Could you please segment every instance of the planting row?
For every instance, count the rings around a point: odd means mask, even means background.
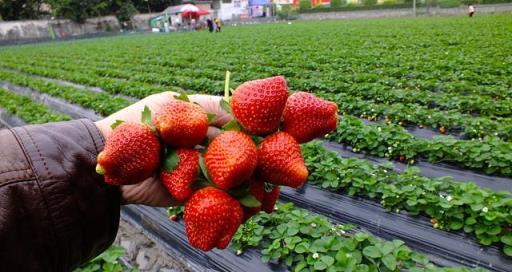
[[[405,36],[400,22],[373,23],[372,27],[356,24],[343,29],[343,23],[322,23],[322,30],[318,24],[291,26],[285,29],[271,27],[272,35],[279,36],[282,46],[274,47],[272,43],[265,45],[266,39],[246,39],[252,31],[237,28],[236,43],[232,41],[235,36],[228,32],[218,43],[211,45],[212,50],[201,50],[204,40],[190,37],[173,37],[173,40],[160,37],[153,39],[151,44],[145,44],[146,37],[138,37],[122,40],[114,46],[106,41],[99,41],[82,45],[88,50],[76,50],[80,46],[61,47],[51,50],[44,48],[37,53],[49,58],[80,59],[81,55],[101,60],[115,55],[115,63],[124,63],[128,60],[135,59],[139,61],[146,59],[154,59],[155,52],[160,52],[165,57],[157,62],[164,63],[171,59],[182,59],[192,64],[205,57],[216,58],[208,53],[218,48],[223,48],[231,51],[229,55],[222,54],[223,64],[237,58],[242,62],[263,66],[287,67],[284,63],[290,64],[292,72],[299,73],[303,71],[321,71],[325,73],[333,70],[341,72],[350,71],[359,75],[372,74],[391,82],[402,80],[416,88],[447,92],[480,93],[486,91],[495,96],[506,91],[510,83],[506,80],[507,62],[499,62],[503,53],[499,48],[509,40],[502,35],[503,18],[485,18],[480,24],[470,24],[462,21],[457,23],[459,30],[466,28],[465,34],[484,28],[487,35],[491,35],[496,43],[492,48],[487,47],[485,52],[475,50],[485,42],[486,35],[477,35],[469,45],[463,41],[468,38],[450,27],[451,19],[447,22],[423,22],[415,25],[423,35],[414,39]],[[268,52],[271,47],[274,51],[270,54],[256,54],[242,57],[239,50],[249,52]],[[286,35],[296,28],[302,28],[301,35]],[[300,46],[313,42],[319,45],[309,49]],[[455,55],[463,44],[466,55]],[[365,39],[358,39],[360,32],[368,34]],[[175,49],[182,44],[191,44],[186,48]],[[393,52],[398,48],[400,52],[399,59]],[[359,35],[349,35],[355,30]],[[331,39],[317,39],[317,37],[327,37]],[[440,33],[448,33],[446,38]],[[413,37],[416,33],[407,33]],[[303,43],[293,43],[299,40]],[[176,53],[184,51],[183,55]],[[406,62],[400,65],[396,62]]]
[[[7,113],[18,116],[27,123],[32,124],[52,122],[70,120],[69,116],[55,112],[38,103],[34,102],[28,97],[18,95],[12,92],[2,88],[0,88],[0,108],[4,109]]]
[[[110,95],[106,93],[95,93],[86,90],[68,86],[65,86],[39,79],[35,79],[29,76],[21,75],[4,69],[0,69],[0,80],[6,81],[17,85],[27,87],[42,93],[61,98],[71,103],[85,107],[93,110],[97,113],[103,115],[108,115],[117,111],[131,104],[130,102],[123,98]]]
[[[369,101],[343,93],[330,93],[320,92],[316,94],[328,100],[336,102],[341,112],[358,116],[373,121],[381,120],[386,123],[398,124],[402,126],[406,126],[415,125],[420,127],[428,127],[438,129],[440,133],[462,133],[462,137],[469,139],[481,138],[487,136],[495,136],[506,141],[512,141],[512,118],[498,118],[494,119],[486,117],[476,117],[451,110],[447,111],[441,111],[416,104],[407,104],[397,103],[393,104],[377,103]]]
[[[367,197],[379,202],[382,206],[391,211],[405,210],[411,215],[424,215],[430,218],[434,228],[450,231],[456,231],[463,230],[467,233],[475,235],[480,243],[487,246],[496,243],[502,245],[505,255],[512,256],[512,199],[509,192],[494,192],[487,189],[483,189],[472,183],[458,183],[447,177],[434,179],[420,176],[416,168],[409,168],[399,174],[382,165],[373,164],[365,160],[350,158],[341,158],[334,152],[325,150],[319,142],[303,145],[302,149],[310,174],[309,179],[310,183],[335,192],[343,192],[353,196]]]
[[[456,165],[464,168],[482,171],[488,174],[494,174],[506,176],[512,176],[512,143],[504,142],[497,137],[489,136],[482,139],[468,140],[458,140],[452,137],[446,136],[435,137],[431,140],[419,139],[413,136],[400,126],[392,125],[367,125],[357,118],[347,115],[341,117],[336,131],[328,135],[328,139],[350,146],[354,152],[364,151],[371,155],[404,161],[414,164],[417,158],[423,158],[434,163],[444,162]]]
[[[439,128],[441,133],[446,133],[446,131],[454,132],[463,131],[463,136],[470,139],[484,137],[488,135],[495,136],[504,140],[509,141],[512,137],[512,122],[507,118],[499,118],[495,120],[485,117],[475,117],[455,111],[440,111],[416,104],[405,105],[401,103],[390,104],[378,104],[363,100],[359,98],[342,93],[335,94],[322,92],[318,94],[330,100],[336,101],[341,110],[353,114],[359,115],[370,120],[384,119],[386,123],[396,123],[403,126],[412,124],[434,128]],[[44,69],[39,66],[23,66],[16,64],[9,66],[25,72],[56,78],[62,78],[84,84],[91,85],[95,83],[111,93],[122,93],[138,97],[145,96],[152,93],[165,90],[178,90],[175,88],[168,88],[152,86],[148,89],[143,86],[126,86],[127,82],[118,82],[112,83],[111,79],[102,79],[106,74],[93,75],[93,74],[84,75],[77,72],[68,72],[58,69]],[[197,80],[193,81],[187,78],[183,78],[182,82],[192,83],[192,87],[206,88],[208,80]],[[172,83],[191,88],[191,84],[179,84],[175,76]],[[201,83],[193,85],[197,81],[201,81]],[[129,91],[133,89],[136,93]],[[138,77],[134,73],[133,77]]]
[[[424,256],[410,250],[401,240],[385,241],[377,238],[366,232],[354,231],[352,226],[346,225],[334,225],[322,216],[312,214],[305,210],[294,207],[292,203],[278,205],[276,211],[271,214],[260,213],[242,225],[232,240],[232,248],[242,255],[244,249],[251,248],[257,248],[261,250],[263,262],[277,261],[283,263],[291,271],[401,271],[405,270],[414,272],[435,271],[468,271],[472,269],[462,268],[441,268],[434,265]],[[482,269],[474,269],[471,271],[485,271]]]
[[[435,192],[434,195],[437,195],[444,190],[446,190],[446,188],[435,188]],[[312,175],[315,175],[315,173],[320,173],[320,172],[319,168],[315,169],[310,169],[312,173]],[[312,155],[306,152],[305,154],[306,160],[309,160]],[[319,150],[319,149],[315,147],[311,147],[315,150]],[[361,192],[357,195],[364,195],[363,192]],[[495,198],[497,194],[496,195],[492,195],[491,199],[492,198]],[[329,175],[324,175],[327,177],[329,177]],[[464,192],[467,193],[469,193],[469,191]],[[333,154],[335,157],[337,156]],[[322,175],[324,174],[320,174],[318,175]],[[371,197],[371,193],[369,196]],[[494,231],[496,230],[492,230],[490,231]],[[481,239],[484,239],[482,238],[478,237]],[[506,238],[502,238],[500,239],[504,239]],[[324,155],[320,156],[323,157],[323,156]],[[477,189],[479,188],[474,188]],[[480,190],[482,191],[481,188]],[[485,235],[487,234],[482,234]],[[421,202],[420,200],[419,202]],[[446,229],[448,229],[447,227]],[[484,237],[483,235],[482,237]],[[494,243],[494,240],[493,241]]]
[[[271,70],[264,66],[243,63],[238,65],[232,65],[234,70],[245,70],[245,72],[233,74],[233,84],[267,75],[280,74],[287,76],[291,87],[298,90],[323,91],[335,93],[341,92],[377,102],[391,104],[395,103],[418,104],[428,108],[454,111],[460,113],[478,114],[482,116],[512,116],[512,100],[498,96],[494,97],[477,94],[463,95],[455,95],[448,93],[434,92],[428,92],[402,86],[390,89],[383,83],[379,81],[367,81],[360,79],[349,81],[332,74],[328,80],[318,79],[318,72],[311,74],[305,71],[296,77],[291,76],[289,72],[280,68]],[[29,72],[42,75],[55,76],[69,80],[78,80],[82,83],[91,85],[91,80],[84,80],[78,75],[84,73],[83,66],[89,67],[87,73],[106,78],[127,80],[141,88],[149,88],[150,92],[161,91],[164,85],[168,87],[177,86],[185,89],[219,91],[223,83],[221,78],[222,68],[216,71],[208,70],[207,68],[195,69],[191,67],[153,67],[149,66],[141,70],[141,63],[132,60],[121,63],[110,63],[104,64],[95,62],[89,63],[78,57],[76,61],[70,60],[49,62],[45,59],[35,60],[31,58],[24,67],[19,59],[3,60],[2,65],[13,67]],[[127,86],[125,82],[123,91],[128,95],[133,95],[133,86]],[[107,87],[107,91],[113,88],[113,92],[119,92],[121,88],[113,87]],[[383,80],[378,76],[368,75],[368,77]],[[46,72],[48,68],[56,70],[53,72]],[[68,71],[63,74],[62,70]]]

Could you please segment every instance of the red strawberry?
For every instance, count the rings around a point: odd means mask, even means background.
[[[250,137],[239,131],[225,131],[214,139],[210,144],[205,154],[205,163],[208,171],[211,178],[218,188],[225,190],[235,187],[239,185],[251,176],[257,164],[257,150],[256,146]]]
[[[106,142],[104,150],[98,155],[96,171],[105,176],[105,183],[113,185],[121,185],[134,184],[142,181],[152,176],[157,169],[160,161],[160,142],[148,126],[139,123],[125,122],[116,127]]]
[[[304,92],[297,92],[290,96],[287,101],[283,114],[283,131],[290,133],[299,143],[304,143],[326,134],[336,129],[338,118],[338,109],[335,103],[318,98],[311,94]]]
[[[192,148],[202,142],[206,136],[208,128],[208,119],[207,114],[199,105],[179,100],[173,100],[166,103],[163,107],[162,111],[155,114],[154,121],[155,126],[159,132],[161,137],[165,143],[175,148]]]
[[[174,170],[169,173],[162,168],[160,177],[162,182],[169,192],[177,201],[182,202],[188,199],[192,195],[193,191],[191,185],[197,177],[199,169],[199,152],[195,150],[179,149],[175,151],[179,157],[179,162],[177,166]]]
[[[265,190],[264,186],[264,182],[260,181],[253,177],[249,180],[248,185],[249,183],[249,194],[255,197],[258,201],[262,202],[264,198]],[[243,206],[244,214],[244,218],[243,222],[247,221],[249,218],[256,214],[260,211],[262,207],[253,207],[251,208]]]
[[[285,132],[278,132],[269,136],[262,141],[259,147],[258,154],[258,162],[257,173],[261,179],[273,184],[294,187],[294,188],[299,187],[307,180],[308,172],[301,154],[300,146],[294,138],[289,134]]]
[[[280,187],[278,186],[274,186],[274,188],[269,192],[265,191],[263,196],[263,200],[260,202],[262,203],[261,210],[265,211],[267,213],[272,213],[274,209],[275,204],[277,201],[279,197],[280,193]]]
[[[208,187],[195,192],[185,205],[184,216],[186,231],[189,242],[191,245],[204,251],[208,251],[216,247],[220,249],[226,248],[231,240],[232,236],[235,234],[243,219],[243,211],[238,201],[226,193],[218,189],[212,187]]]
[[[269,134],[277,131],[288,96],[288,89],[286,81],[282,75],[270,78],[248,81],[237,87],[233,94],[231,104],[233,114],[237,121],[251,134]]]

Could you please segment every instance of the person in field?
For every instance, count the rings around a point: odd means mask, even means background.
[[[468,7],[468,13],[469,17],[473,17],[473,16],[475,12],[475,8],[471,3]]]
[[[212,25],[214,25],[213,21],[209,18],[206,20],[208,29],[211,34],[214,30],[214,26]]]
[[[215,21],[216,28],[216,32],[221,32],[221,28],[222,24],[221,20],[218,18],[216,18]]]
[[[174,99],[175,93],[166,92],[150,96],[102,120],[95,122],[85,119],[38,125],[32,125],[0,130],[0,212],[0,255],[1,271],[71,271],[101,253],[113,243],[118,229],[121,205],[130,204],[140,204],[161,207],[168,207],[177,203],[171,196],[159,180],[151,178],[135,185],[119,186],[109,186],[95,170],[97,156],[103,149],[105,141],[113,130],[109,126],[117,120],[140,122],[140,113],[146,105],[154,112],[159,111],[167,101]],[[207,112],[217,115],[217,120],[208,128],[208,137],[211,138],[220,133],[220,127],[232,119],[231,115],[222,110],[219,105],[220,97],[201,95],[190,95],[190,100],[197,103]]]

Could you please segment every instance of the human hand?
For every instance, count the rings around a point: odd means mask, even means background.
[[[127,204],[141,204],[153,206],[169,207],[178,203],[173,199],[157,177],[152,177],[140,183],[132,185],[125,185],[120,187],[123,200]],[[171,100],[179,94],[172,92],[165,92],[149,96],[95,123],[98,128],[105,138],[108,138],[112,132],[111,125],[117,120],[137,122],[141,122],[141,113],[147,105],[153,114],[160,111],[166,102]],[[220,133],[220,127],[231,120],[232,116],[223,110],[219,104],[221,97],[205,95],[188,95],[190,101],[198,104],[208,113],[212,113],[216,115],[216,119],[211,125],[208,130],[208,137],[212,138]]]

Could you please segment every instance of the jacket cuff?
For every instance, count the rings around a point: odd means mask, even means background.
[[[103,181],[103,177],[95,173],[96,158],[99,152],[103,150],[104,140],[100,132],[91,120],[84,119],[73,121],[21,127],[13,130],[30,162],[37,179],[38,185],[47,207],[50,228],[55,239],[50,255],[56,265],[55,271],[69,271],[105,250],[114,240],[118,229],[120,208],[120,195],[119,188],[106,185]]]

